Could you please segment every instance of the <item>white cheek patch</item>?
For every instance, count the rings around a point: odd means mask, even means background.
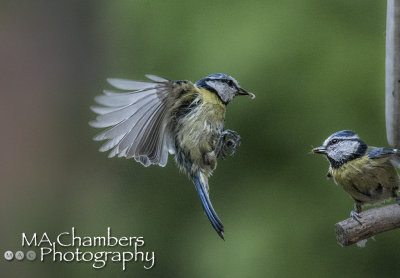
[[[358,141],[342,141],[328,148],[328,154],[333,160],[338,161],[342,161],[346,160],[358,151],[359,143]]]
[[[329,157],[336,161],[341,161],[343,158],[343,152],[337,147],[339,146],[335,146],[328,148],[328,153]]]
[[[206,81],[206,84],[211,87],[215,89],[218,93],[223,102],[230,102],[233,98],[235,94],[234,93],[233,89],[226,85],[220,82],[208,81]]]
[[[211,87],[215,89],[216,91],[221,93],[222,92],[223,92],[225,86],[220,82],[208,81],[206,81],[206,84]]]

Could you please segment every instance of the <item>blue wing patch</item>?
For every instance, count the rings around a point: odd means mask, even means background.
[[[369,154],[369,158],[372,159],[382,158],[387,157],[393,155],[397,153],[395,149],[387,148],[375,148],[377,149],[373,149]]]

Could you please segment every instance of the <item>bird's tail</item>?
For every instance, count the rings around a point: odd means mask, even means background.
[[[200,174],[199,172],[192,176],[192,179],[195,185],[197,191],[200,197],[204,210],[208,217],[212,225],[218,234],[223,240],[224,238],[224,227],[222,223],[216,213],[211,203],[206,185],[207,182],[201,177],[201,172]]]

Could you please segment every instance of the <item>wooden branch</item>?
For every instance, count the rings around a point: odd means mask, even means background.
[[[348,246],[383,232],[391,230],[396,228],[400,228],[400,205],[396,204],[370,209],[360,213],[361,218],[360,219],[361,224],[352,218],[347,219],[335,224],[336,239],[341,246]]]
[[[396,148],[400,148],[400,0],[387,0],[386,43],[386,57],[385,61],[386,77],[385,83],[386,107],[386,127],[387,137],[389,145]]]

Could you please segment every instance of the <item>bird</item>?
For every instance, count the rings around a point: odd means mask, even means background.
[[[340,185],[354,200],[354,210],[350,211],[350,216],[361,224],[361,218],[360,213],[364,204],[376,204],[392,198],[396,198],[396,202],[400,205],[400,200],[398,196],[398,192],[400,185],[400,181],[399,176],[396,170],[400,165],[400,150],[392,148],[378,147],[368,146],[353,130],[342,130],[331,135],[324,141],[322,146],[314,148],[311,151],[316,154],[322,154],[326,156],[330,164],[329,170],[326,175],[328,179],[332,178],[335,183]]]
[[[188,175],[194,184],[200,198],[204,211],[213,227],[220,237],[224,240],[224,227],[210,201],[208,179],[216,168],[218,158],[224,159],[229,155],[233,155],[241,142],[241,137],[237,132],[224,128],[226,108],[233,98],[240,95],[246,95],[253,99],[255,95],[240,87],[236,79],[226,74],[220,73],[214,73],[194,83],[187,80],[172,81],[155,75],[146,74],[148,81],[141,81],[113,78],[107,79],[108,83],[118,90],[104,90],[103,94],[95,97],[96,106],[92,106],[91,110],[98,115],[94,121],[89,122],[90,126],[97,128],[108,128],[92,138],[96,141],[107,140],[98,150],[102,152],[111,150],[108,157],[120,157],[133,158],[144,166],[157,165],[163,167],[167,164],[168,154],[172,154],[179,169]]]

